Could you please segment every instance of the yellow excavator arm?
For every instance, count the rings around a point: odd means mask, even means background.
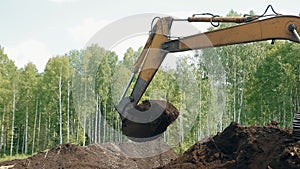
[[[146,102],[148,106],[142,108],[138,104],[142,96],[168,53],[207,48],[217,47],[229,45],[269,40],[273,41],[277,39],[288,40],[299,43],[300,40],[298,32],[300,32],[300,17],[296,16],[282,15],[271,16],[266,19],[261,19],[257,16],[233,17],[221,17],[217,16],[209,17],[199,17],[195,15],[185,20],[189,22],[229,22],[242,23],[235,26],[220,29],[197,34],[177,39],[171,39],[170,32],[172,22],[177,20],[170,17],[157,18],[156,22],[151,31],[143,50],[136,63],[130,79],[116,108],[122,119],[122,130],[125,135],[134,140],[149,138],[151,139],[155,138],[164,132],[170,123],[175,120],[179,113],[174,107],[170,109],[169,103]],[[126,97],[127,91],[135,76],[139,72],[138,76],[135,82],[134,87],[130,95]]]

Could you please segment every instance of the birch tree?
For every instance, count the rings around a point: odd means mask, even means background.
[[[13,154],[13,149],[14,145],[13,147],[14,140],[14,136],[15,122],[15,118],[16,102],[16,90],[14,86],[13,95],[13,108],[12,112],[13,110],[12,116],[12,120],[11,124],[12,122],[11,137],[10,152],[10,156],[14,155]]]

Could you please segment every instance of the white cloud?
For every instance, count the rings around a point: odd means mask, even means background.
[[[43,72],[46,64],[48,60],[52,55],[47,46],[43,43],[37,40],[33,39],[29,39],[20,43],[13,47],[7,47],[6,46],[5,51],[10,59],[14,61],[17,67],[20,68],[24,67],[27,63],[31,62],[35,64],[39,72]]]
[[[82,22],[74,27],[68,29],[68,31],[71,35],[73,39],[77,42],[81,43],[82,46],[86,44],[91,37],[98,31],[102,28],[110,23],[111,23],[111,21],[105,20],[98,20],[98,21],[93,18],[85,18]]]

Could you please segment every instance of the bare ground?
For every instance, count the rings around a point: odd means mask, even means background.
[[[293,169],[300,168],[300,142],[293,141],[292,130],[283,130],[278,128],[275,123],[262,127],[253,126],[249,127],[242,126],[236,123],[231,123],[224,131],[214,136],[201,140],[188,149],[183,155],[178,156],[165,144],[161,143],[150,144],[148,145],[130,142],[122,143],[111,143],[95,144],[83,147],[71,144],[64,144],[56,147],[45,152],[41,152],[33,156],[26,159],[9,161],[0,163],[0,169],[6,166],[12,168],[82,168],[158,168],[162,169],[179,168],[201,168],[205,169],[220,168],[236,169],[240,168],[247,169],[254,169],[258,168],[263,169],[284,169],[289,168]],[[162,153],[157,153],[161,150],[166,150]]]

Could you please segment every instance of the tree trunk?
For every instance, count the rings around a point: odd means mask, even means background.
[[[94,126],[95,124],[94,129],[94,139],[97,144],[98,141],[98,110],[99,112],[98,108],[99,106],[98,105],[98,101],[99,97],[97,93],[96,98],[96,105],[95,118],[95,122]]]
[[[70,81],[68,81],[67,97],[67,143],[71,142],[70,141]]]
[[[199,83],[200,81],[199,94],[199,124],[198,131],[199,131],[198,135],[198,139],[199,141],[202,137],[202,77],[200,77]],[[202,76],[201,74],[200,76]]]
[[[236,79],[236,64],[235,55],[234,58],[234,64],[233,62],[234,66],[234,87],[233,91],[234,89],[233,94],[233,100],[234,104],[233,102],[234,111],[233,109],[234,113],[234,117],[233,118],[234,122],[236,122],[236,88],[237,84]]]
[[[244,90],[244,83],[241,89],[240,100],[240,102],[238,112],[238,123],[241,123],[241,115],[243,104]],[[245,80],[245,76],[246,74],[243,69],[244,74],[243,77],[242,82],[243,84]]]
[[[60,70],[59,85],[59,130],[60,140],[60,144],[64,143],[63,142],[62,133],[62,69]]]
[[[286,128],[286,104],[284,100],[283,103],[283,127]]]
[[[106,118],[107,120],[106,113],[106,103],[104,103],[104,110],[103,108],[104,112],[103,123],[103,130],[104,128],[103,133],[103,142],[106,142],[106,131],[107,133],[106,128],[106,121],[107,123]]]
[[[78,112],[77,119],[77,125],[76,140],[76,144],[80,143],[79,142],[79,134],[80,126],[79,119],[80,121],[81,111],[80,105],[78,102],[77,108],[78,106],[77,111]]]
[[[45,149],[46,145],[48,142],[48,125],[49,121],[47,119],[44,126],[45,128],[45,132],[44,139],[45,141],[41,143],[43,144],[42,149]]]
[[[23,134],[22,145],[21,149],[22,149],[21,153],[24,154],[25,148],[25,144],[26,134],[26,130],[23,130]]]
[[[282,109],[281,111],[281,105],[279,99],[280,98],[277,98],[277,102],[278,108],[277,109],[278,113],[277,114],[277,119],[278,123],[281,123],[281,113]]]
[[[27,154],[28,152],[28,115],[29,107],[27,102],[26,111],[26,117],[25,122],[26,120],[25,125],[25,148],[24,153]]]
[[[260,114],[263,115],[263,97],[261,92],[260,106]],[[255,125],[257,125],[256,123]],[[259,124],[259,121],[258,122]]]
[[[89,130],[88,134],[89,140],[89,144],[91,144],[92,143],[94,139],[93,138],[93,113],[90,113],[89,118],[89,127],[88,125]]]
[[[98,104],[99,108],[98,109],[98,113],[97,111],[99,118],[98,122],[99,120],[98,125],[98,137],[97,135],[98,139],[98,143],[101,143],[101,138],[102,140],[101,136],[104,136],[100,134],[103,133],[101,131],[102,125],[101,127],[102,123],[102,119],[101,108],[100,98],[99,97]]]
[[[19,127],[18,132],[18,137],[17,141],[16,154],[20,153],[19,152],[20,136],[21,130]]]
[[[47,139],[47,143],[45,144],[45,148],[48,148],[49,143],[50,145],[51,139],[51,116],[48,116],[48,122],[46,128],[47,126],[46,130],[47,128],[47,134],[46,135]]]
[[[82,108],[85,109],[81,112],[84,114],[82,114],[84,119],[82,120],[84,120],[83,123],[83,140],[84,138],[83,142],[83,146],[85,146],[86,138],[86,120],[87,112],[86,107]],[[86,105],[87,99],[87,85],[88,79],[87,75],[85,75],[84,88],[84,105]]]
[[[112,124],[113,118],[113,116],[110,116],[109,121],[110,122],[108,126],[107,124],[107,126],[109,130],[109,142],[113,142],[113,135],[112,126],[113,122]]]
[[[40,138],[41,124],[41,114],[42,116],[41,111],[39,111],[39,115],[38,126],[38,137],[37,137],[39,148],[38,146],[39,150],[43,149],[40,147]]]
[[[183,117],[182,113],[179,114],[179,118],[180,132],[180,142],[183,143],[184,139],[183,123]],[[183,107],[183,95],[184,91],[180,96],[180,112],[183,112],[183,109],[182,111]]]
[[[13,106],[12,121],[12,126],[11,139],[10,152],[10,156],[14,155],[13,154],[13,148],[14,136],[14,132],[15,118],[15,108],[16,96],[16,92],[14,88],[13,99]]]
[[[265,125],[269,123],[270,122],[269,119],[269,115],[271,111],[270,108],[270,102],[268,102],[267,108],[268,118],[266,118],[265,114],[264,116],[265,117],[263,118],[268,120],[264,120],[264,124],[262,125]]]
[[[2,115],[1,128],[1,132],[0,145],[0,149],[4,148],[3,147],[4,139],[4,129],[5,125],[4,127],[5,120],[4,122],[5,118],[5,113],[6,109],[5,111],[5,106],[4,104],[3,114]]]
[[[210,99],[210,94],[208,89],[206,95],[207,99],[206,110],[207,110],[206,121],[206,136],[210,136],[211,130],[210,125],[211,121],[209,120],[211,120],[209,114],[209,110],[210,112],[209,107],[211,103],[209,102],[211,102]]]
[[[32,149],[32,155],[34,153],[35,143],[36,128],[36,124],[38,111],[38,99],[36,102],[36,108],[34,122],[33,134]]]
[[[290,93],[290,104],[291,108],[290,117],[290,123],[289,124],[293,124],[294,111],[295,112],[297,112],[296,107],[295,103],[294,105],[293,102],[293,92],[291,88]],[[292,127],[293,126],[289,125],[288,127]]]
[[[83,140],[84,138],[83,142],[83,146],[85,146],[86,138],[86,112],[83,114],[84,118],[83,131]]]

